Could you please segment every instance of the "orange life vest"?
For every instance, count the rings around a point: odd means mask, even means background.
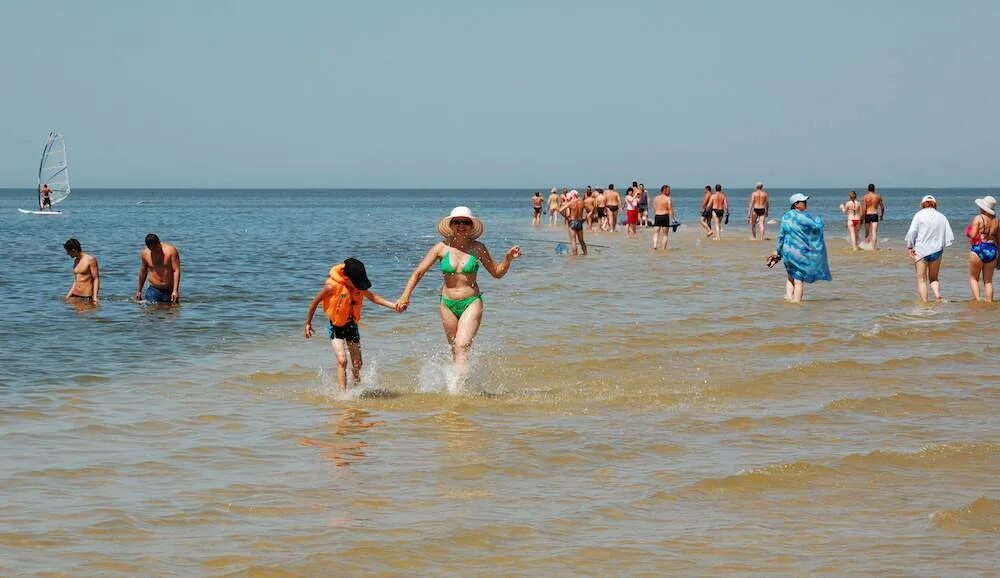
[[[322,300],[323,309],[334,326],[345,326],[349,321],[360,321],[363,301],[363,292],[355,288],[351,282],[344,273],[344,264],[339,264],[332,267],[329,272],[329,276],[325,284],[332,287],[333,291]]]

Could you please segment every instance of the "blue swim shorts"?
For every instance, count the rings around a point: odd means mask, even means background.
[[[146,302],[163,303],[172,303],[171,294],[171,290],[162,290],[150,285],[148,285],[145,290],[143,295]]]

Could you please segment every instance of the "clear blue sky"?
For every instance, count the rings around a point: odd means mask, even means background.
[[[74,187],[538,187],[632,181],[692,186],[718,181],[740,188],[761,179],[771,186],[817,185],[944,186],[1000,185],[1000,2],[988,1],[558,1],[165,1],[4,1],[0,14],[0,110],[0,186],[34,186],[38,157],[49,129],[66,134]]]

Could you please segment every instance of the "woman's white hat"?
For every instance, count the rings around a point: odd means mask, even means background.
[[[439,234],[446,238],[453,237],[455,234],[451,226],[451,220],[454,218],[469,218],[473,223],[467,236],[470,239],[476,239],[481,236],[484,231],[484,226],[480,220],[473,216],[470,208],[463,206],[458,206],[453,209],[449,215],[441,220],[437,227]]]
[[[997,200],[992,196],[988,196],[978,199],[974,201],[977,206],[984,211],[991,215],[996,215],[996,206]]]

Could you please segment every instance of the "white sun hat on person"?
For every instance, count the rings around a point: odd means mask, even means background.
[[[437,226],[437,230],[442,237],[449,238],[454,236],[455,234],[451,224],[451,220],[457,218],[466,218],[472,220],[472,226],[467,234],[467,238],[472,239],[476,239],[481,236],[484,231],[484,226],[480,220],[473,215],[470,208],[463,206],[458,206],[453,209],[450,214],[442,219]]]
[[[977,206],[984,211],[991,215],[996,215],[996,206],[997,200],[992,196],[988,195],[982,198],[978,199],[974,201]]]

